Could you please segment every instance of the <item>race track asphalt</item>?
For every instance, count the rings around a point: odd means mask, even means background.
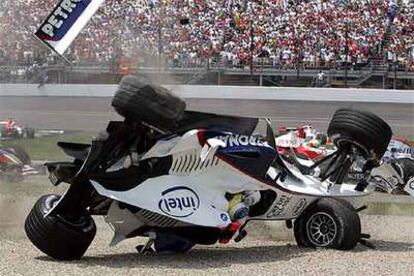
[[[295,126],[299,124],[312,124],[321,131],[326,130],[331,117],[335,110],[341,107],[350,107],[372,111],[385,119],[391,126],[395,134],[414,139],[414,104],[355,103],[349,102],[316,102],[261,100],[191,99],[186,99],[188,109],[215,113],[257,117],[266,117],[271,118],[274,126]],[[40,128],[47,128],[71,130],[79,130],[98,131],[105,128],[107,121],[113,119],[120,119],[110,105],[111,98],[73,97],[0,97],[0,118],[12,117],[25,124]]]
[[[361,245],[350,251],[341,251],[324,249],[318,250],[299,248],[291,238],[278,241],[269,238],[279,235],[272,232],[262,224],[250,225],[247,229],[249,234],[246,239],[239,243],[232,242],[226,245],[198,246],[187,254],[157,255],[153,254],[139,255],[134,248],[146,241],[141,238],[129,239],[114,247],[108,246],[112,236],[111,228],[104,223],[102,217],[94,217],[97,224],[97,235],[82,260],[70,262],[56,261],[48,257],[34,247],[25,235],[23,226],[25,218],[37,199],[44,194],[63,193],[65,185],[54,187],[48,183],[45,176],[40,176],[18,183],[0,183],[0,275],[161,275],[248,275],[253,273],[257,275],[376,275],[414,275],[414,217],[404,216],[382,216],[362,215],[362,231],[371,235],[371,242],[378,248],[374,250]],[[283,227],[279,231],[290,231]]]

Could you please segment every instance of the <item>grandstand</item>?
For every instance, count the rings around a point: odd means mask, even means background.
[[[38,67],[46,62],[55,81],[80,81],[76,74],[90,73],[97,75],[107,74],[117,76],[138,71],[172,74],[180,81],[194,83],[202,82],[231,83],[233,76],[257,76],[246,83],[281,85],[291,77],[304,80],[303,85],[308,85],[321,69],[325,71],[330,84],[341,86],[358,86],[372,83],[384,87],[413,85],[414,69],[414,0],[257,0],[253,1],[239,0],[213,0],[209,1],[195,0],[182,1],[176,0],[108,0],[73,44],[67,54],[67,58],[77,66],[69,72],[52,54],[29,35],[24,26],[35,30],[50,11],[56,0],[18,0],[0,2],[0,37],[5,38],[0,40],[0,77],[4,80],[36,80],[33,73],[39,71]]]

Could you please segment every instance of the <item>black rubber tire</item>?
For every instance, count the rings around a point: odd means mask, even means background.
[[[381,118],[370,112],[344,108],[336,111],[333,116],[327,131],[328,135],[332,138],[335,145],[339,148],[346,147],[350,143],[356,145],[361,150],[365,157],[371,157],[374,152],[376,160],[380,160],[386,151],[392,136],[392,131],[389,125],[383,120]]]
[[[306,208],[302,214],[294,221],[294,234],[296,242],[299,246],[313,248],[320,247],[331,248],[341,250],[350,250],[354,248],[360,239],[361,233],[361,225],[358,213],[354,207],[348,202],[344,200],[332,198],[321,198]],[[308,233],[308,223],[314,214],[318,214],[319,213],[324,213],[329,215],[334,220],[337,231],[329,244],[323,245],[318,245],[313,242]]]
[[[84,254],[93,240],[96,233],[96,225],[90,215],[85,215],[79,218],[76,223],[71,222],[59,216],[45,216],[53,206],[53,204],[61,198],[56,195],[44,195],[35,204],[25,221],[25,231],[27,236],[34,245],[41,251],[54,259],[63,260],[76,260],[81,258]]]
[[[14,155],[19,158],[21,162],[25,165],[30,165],[31,163],[31,159],[29,155],[22,147],[18,146],[14,146],[9,148],[3,149],[6,151]]]
[[[168,130],[177,125],[177,122],[183,117],[186,106],[185,102],[178,97],[174,96],[165,88],[153,84],[145,78],[141,76],[125,76],[121,81],[118,89],[112,101],[112,105],[117,112],[119,114],[125,118],[138,123],[144,122],[148,124],[164,130]]]

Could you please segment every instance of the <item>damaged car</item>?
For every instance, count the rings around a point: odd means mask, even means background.
[[[96,235],[96,227],[93,216],[103,216],[115,233],[110,245],[114,246],[124,240],[139,236],[148,238],[146,244],[137,245],[138,252],[185,252],[198,244],[225,244],[231,241],[240,242],[248,234],[244,227],[252,220],[282,220],[293,230],[298,246],[350,250],[370,236],[362,233],[358,210],[345,199],[368,195],[376,189],[370,182],[372,170],[379,166],[392,136],[392,130],[384,120],[369,112],[351,109],[339,109],[334,113],[327,131],[337,149],[311,165],[305,165],[280,154],[277,149],[272,128],[268,119],[265,135],[254,134],[259,119],[211,114],[186,110],[185,102],[162,87],[153,84],[140,76],[128,76],[123,78],[111,104],[125,120],[109,122],[107,128],[88,144],[61,142],[57,145],[73,160],[68,162],[50,162],[46,164],[52,185],[66,184],[68,188],[64,195],[52,194],[42,196],[35,204],[25,221],[25,231],[32,244],[45,254],[59,260],[81,259]],[[347,183],[346,176],[356,162],[360,162],[363,175],[357,183]]]

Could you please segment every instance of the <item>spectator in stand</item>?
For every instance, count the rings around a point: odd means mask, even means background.
[[[414,71],[414,35],[413,37],[414,29],[414,0],[403,0],[398,8],[397,13],[393,22],[391,26],[392,35],[390,37],[388,51],[396,55],[396,58],[399,62],[400,66],[404,67],[407,70]]]
[[[399,59],[409,68],[413,67],[413,36],[414,0],[388,0],[276,0],[206,0],[107,0],[73,44],[67,55],[75,63],[114,64],[114,58],[126,58],[135,62],[150,64],[155,60],[165,60],[168,66],[181,67],[196,67],[208,60],[214,65],[224,65],[232,67],[243,67],[249,65],[251,57],[257,62],[259,58],[268,62],[270,66],[290,69],[324,67],[334,67],[344,62],[359,64],[365,64],[377,54],[381,49],[388,24],[393,24],[389,47],[395,51]],[[0,36],[7,39],[0,39],[0,64],[28,64],[52,54],[31,37],[22,26],[28,26],[34,31],[47,16],[52,6],[57,4],[57,0],[17,0],[0,2]],[[345,48],[350,50],[346,61]]]

